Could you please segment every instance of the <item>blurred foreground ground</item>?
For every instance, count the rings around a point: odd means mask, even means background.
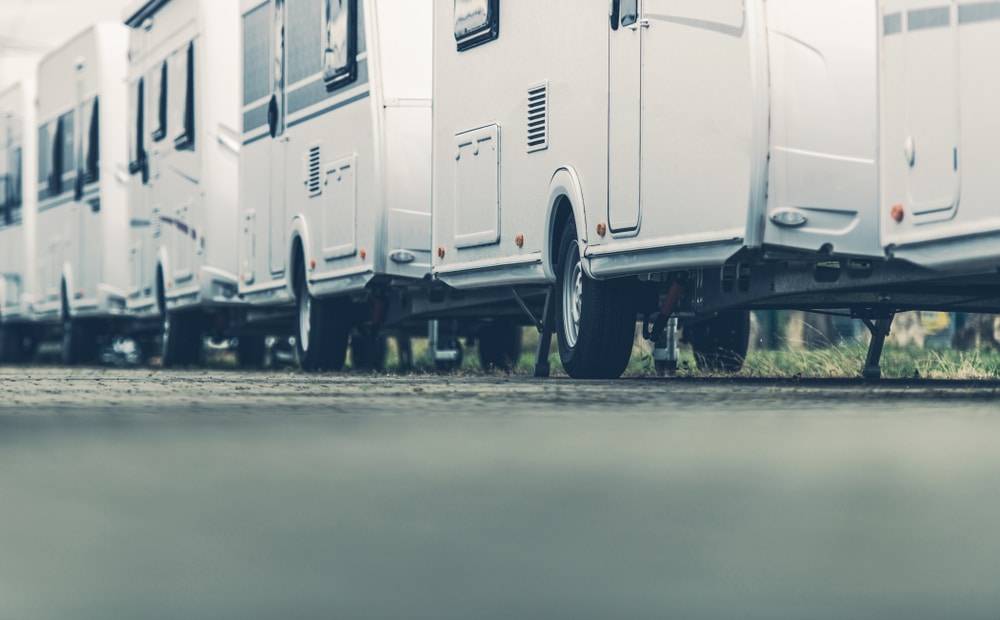
[[[892,382],[873,387],[859,382],[684,379],[582,383],[559,379],[262,374],[28,368],[0,370],[0,619],[331,618],[371,619],[891,618],[996,618],[1000,613],[1000,472],[998,382]]]

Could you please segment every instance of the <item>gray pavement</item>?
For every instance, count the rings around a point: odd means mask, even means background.
[[[0,368],[0,619],[234,618],[623,619],[638,618],[997,618],[1000,614],[1000,383],[894,382],[875,387],[856,382],[677,380],[649,379],[590,383],[498,377],[405,377],[89,370]]]

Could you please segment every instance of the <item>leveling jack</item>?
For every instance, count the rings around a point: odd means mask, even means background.
[[[880,361],[886,337],[888,336],[895,315],[894,311],[875,318],[860,317],[863,323],[871,333],[871,340],[862,374],[864,380],[875,381],[882,379]]]

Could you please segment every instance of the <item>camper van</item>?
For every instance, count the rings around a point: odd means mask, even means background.
[[[418,281],[430,272],[432,2],[408,0],[242,0],[242,133],[240,157],[241,239],[239,249],[239,294],[260,311],[294,311],[295,339],[300,364],[307,369],[342,367],[351,331],[373,314],[372,289],[396,281]]]
[[[950,274],[995,272],[1000,264],[1000,178],[993,146],[1000,135],[995,112],[1000,101],[999,70],[993,59],[1000,28],[1000,3],[915,0],[881,0],[879,33],[882,68],[880,84],[881,134],[881,172],[880,221],[883,245],[890,256]],[[975,295],[984,297],[987,291],[980,287]]]
[[[8,363],[20,361],[29,355],[34,337],[30,322],[30,291],[34,289],[33,280],[36,274],[32,266],[34,231],[36,212],[34,94],[33,82],[25,81],[0,93],[0,362]]]
[[[32,316],[43,325],[62,323],[64,362],[72,364],[95,359],[100,338],[110,332],[115,319],[125,319],[128,284],[128,253],[127,172],[125,130],[125,81],[127,61],[127,32],[123,24],[101,23],[87,29],[41,59],[37,75],[37,215],[34,263],[38,272],[34,282]]]
[[[768,303],[824,307],[844,300],[793,298],[790,294],[857,287],[857,280],[825,280],[810,274],[840,256],[871,284],[875,261],[883,258],[878,236],[877,6],[875,0],[552,0],[542,3],[457,0],[435,3],[433,277],[453,288],[470,291],[520,284],[555,285],[550,321],[556,327],[562,364],[573,377],[617,377],[631,355],[637,315],[648,318],[647,335],[657,338],[667,317],[679,318],[698,358],[730,367],[746,352],[751,305]],[[809,278],[791,280],[773,269],[799,261]],[[770,294],[758,294],[758,283],[767,281]],[[755,277],[762,266],[768,278]]]
[[[239,100],[239,0],[144,0],[127,11],[125,22],[129,27],[128,118],[129,172],[128,195],[129,224],[127,309],[138,320],[155,318],[155,331],[162,334],[161,358],[164,366],[195,363],[200,359],[203,333],[230,335],[239,321],[237,287],[239,225],[237,208],[240,111]],[[263,360],[263,336],[240,335],[239,360],[256,366]]]

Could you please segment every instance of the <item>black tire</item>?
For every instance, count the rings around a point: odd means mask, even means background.
[[[177,312],[163,311],[163,318],[161,356],[161,363],[164,368],[187,366],[198,364],[202,358],[202,324],[200,315],[196,312]]]
[[[297,312],[296,329],[296,351],[301,369],[308,372],[319,371],[338,371],[343,368],[346,358],[350,329],[350,301],[345,299],[316,299],[309,293],[304,270],[300,265],[296,283]]]
[[[70,365],[91,364],[96,362],[98,349],[97,344],[97,335],[94,326],[83,320],[64,317],[63,326],[63,337],[61,355],[61,360],[64,365]]]
[[[9,325],[0,325],[0,363],[9,364],[20,363],[23,359],[23,355],[25,351],[25,336],[22,330],[15,326]]]
[[[387,340],[385,336],[381,335],[368,336],[362,335],[351,336],[350,347],[352,367],[356,370],[369,371],[384,371],[388,351]]]
[[[747,354],[750,334],[750,312],[745,310],[721,312],[709,319],[685,327],[685,338],[691,345],[698,368],[702,370],[729,373],[735,373],[741,370]]]
[[[257,334],[243,334],[238,337],[236,349],[237,362],[240,368],[249,369],[261,369],[265,367],[266,357],[266,336]]]
[[[557,258],[556,318],[560,359],[565,370],[571,377],[579,379],[612,379],[620,377],[627,366],[631,355],[636,323],[635,288],[632,281],[623,279],[600,281],[590,279],[582,271],[575,223],[571,218],[563,230]]]
[[[484,371],[492,370],[509,371],[515,367],[519,361],[522,353],[522,327],[510,319],[500,319],[492,322],[480,329],[477,337],[478,347],[478,354],[481,367]]]

